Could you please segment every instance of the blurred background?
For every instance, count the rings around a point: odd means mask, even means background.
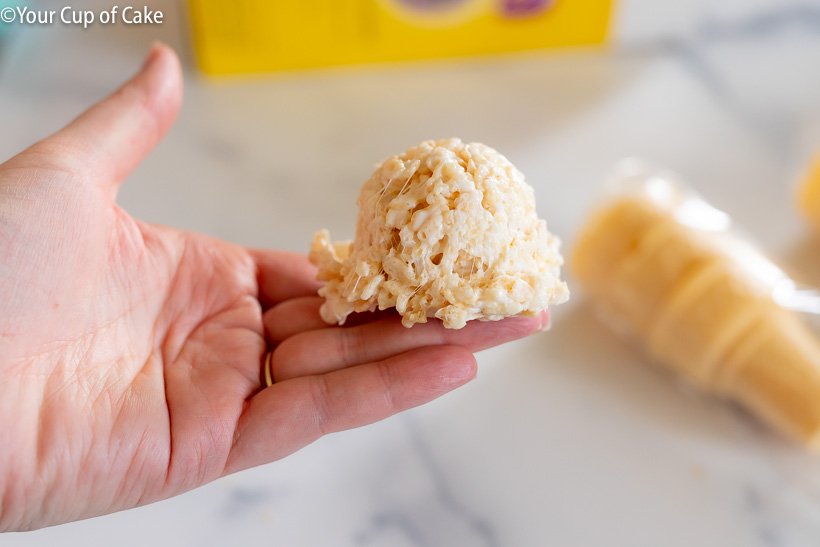
[[[393,0],[244,2],[145,2],[133,7],[163,11],[162,24],[25,25],[0,22],[0,159],[8,158],[66,123],[135,72],[154,40],[175,47],[185,66],[186,96],[181,115],[171,133],[122,188],[119,201],[134,217],[205,233],[240,244],[306,252],[314,232],[327,227],[335,239],[353,238],[358,190],[378,161],[427,139],[451,137],[484,142],[507,156],[535,187],[539,213],[569,250],[611,167],[623,157],[639,156],[677,171],[714,205],[727,211],[789,271],[806,284],[820,285],[820,248],[796,213],[793,190],[812,156],[820,150],[820,0],[778,0],[577,0],[503,2],[503,24],[471,23],[489,3]],[[3,536],[3,546],[85,545],[113,541],[121,545],[217,545],[246,543],[295,546],[539,546],[543,545],[676,546],[815,546],[820,544],[820,460],[777,438],[733,406],[688,392],[600,324],[570,275],[573,301],[555,310],[552,332],[479,355],[479,378],[464,389],[428,406],[363,429],[329,437],[280,462],[228,478],[181,497],[133,511],[33,533]],[[407,29],[383,19],[388,12],[427,33],[418,48],[406,41]],[[68,3],[0,0],[0,6],[60,11]],[[114,1],[71,2],[73,10],[111,10]]]

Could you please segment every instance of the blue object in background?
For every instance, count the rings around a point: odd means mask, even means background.
[[[19,26],[16,20],[10,23],[4,22],[0,18],[0,72],[2,70],[6,56],[10,47],[10,36],[14,34]],[[6,8],[11,8],[16,10],[19,7],[28,7],[32,4],[26,1],[4,0],[0,0],[0,13]]]
[[[3,44],[2,43],[3,39],[9,34],[14,27],[14,23],[7,23],[0,20],[0,51],[2,51]],[[17,4],[12,5],[12,0],[0,0],[0,12],[5,8],[16,8]]]

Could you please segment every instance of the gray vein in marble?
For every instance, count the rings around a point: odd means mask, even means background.
[[[779,534],[772,529],[767,527],[761,527],[758,531],[758,536],[766,547],[779,547],[783,544],[780,538]]]
[[[430,545],[425,539],[416,525],[408,518],[398,512],[380,512],[374,516],[370,524],[369,530],[360,534],[356,538],[356,543],[360,545],[370,545],[374,544],[378,545],[377,539],[380,534],[389,529],[395,529],[403,536],[407,538],[413,545],[417,545],[421,547],[426,547]]]
[[[447,480],[445,474],[423,437],[417,423],[409,416],[405,416],[404,421],[408,429],[410,445],[418,460],[433,484],[435,498],[442,509],[468,529],[478,542],[473,544],[488,547],[498,547],[500,544],[495,530],[489,521],[473,511],[459,499]],[[366,530],[357,536],[357,544],[368,545],[373,543],[379,535],[387,529],[398,531],[413,545],[420,547],[437,547],[436,543],[431,543],[422,529],[409,518],[396,511],[381,511],[372,518]]]
[[[237,518],[245,515],[254,508],[264,505],[273,498],[273,494],[268,490],[260,488],[234,487],[229,491],[228,497],[222,511],[222,515],[227,519]]]
[[[743,42],[768,38],[801,28],[820,40],[820,5],[806,3],[761,12],[733,21],[723,22],[705,18],[696,28],[692,36],[674,36],[655,41],[636,48],[627,48],[625,52],[636,54],[664,54],[678,59],[683,67],[712,94],[717,101],[741,122],[768,141],[775,150],[783,156],[790,147],[788,141],[791,132],[785,121],[763,115],[748,108],[733,95],[722,74],[711,65],[704,50],[710,46],[724,43]]]
[[[418,425],[408,417],[407,421],[409,428],[412,445],[426,469],[432,477],[436,488],[436,494],[441,504],[457,517],[463,520],[476,535],[481,538],[483,544],[489,547],[498,547],[499,543],[496,532],[488,520],[471,511],[469,507],[458,499],[447,481],[444,473],[434,457],[428,445],[424,440]]]
[[[200,147],[203,153],[210,157],[216,158],[221,162],[228,165],[238,165],[243,163],[243,152],[240,146],[235,142],[225,139],[216,137],[203,130]]]
[[[781,144],[785,135],[784,129],[774,120],[763,119],[758,113],[748,109],[734,97],[719,71],[714,69],[702,51],[704,45],[698,39],[670,38],[653,44],[648,49],[652,52],[662,53],[678,60],[682,67],[711,94],[717,102],[743,124],[756,133],[764,136],[777,151],[782,151],[785,147]]]
[[[760,541],[760,544],[766,547],[779,547],[785,545],[782,535],[773,527],[767,522],[766,513],[767,513],[765,500],[762,492],[756,487],[750,484],[744,486],[742,490],[743,503],[747,510],[750,514],[755,527],[755,534]]]
[[[705,41],[719,41],[756,39],[796,27],[802,27],[814,34],[820,35],[820,5],[806,3],[801,5],[796,5],[758,13],[738,20],[731,23],[721,23],[717,21],[708,19],[703,22],[698,30],[697,35]]]

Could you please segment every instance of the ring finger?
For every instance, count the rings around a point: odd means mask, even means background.
[[[449,345],[459,346],[474,352],[525,337],[546,327],[549,320],[548,311],[538,316],[530,318],[510,318],[497,322],[486,322],[472,321],[463,329],[457,331],[445,329],[440,321],[434,320],[424,324],[416,324],[410,329],[403,327],[399,317],[392,317],[348,328],[335,327],[301,332],[285,339],[274,349],[271,362],[273,378],[277,381],[298,377],[325,373],[366,362],[378,361],[411,350],[428,346]]]

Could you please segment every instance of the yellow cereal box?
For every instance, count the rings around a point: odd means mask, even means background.
[[[195,46],[200,67],[209,74],[245,73],[327,66],[495,53],[551,47],[601,44],[606,39],[612,0],[237,0],[230,2],[215,0],[188,0]]]

